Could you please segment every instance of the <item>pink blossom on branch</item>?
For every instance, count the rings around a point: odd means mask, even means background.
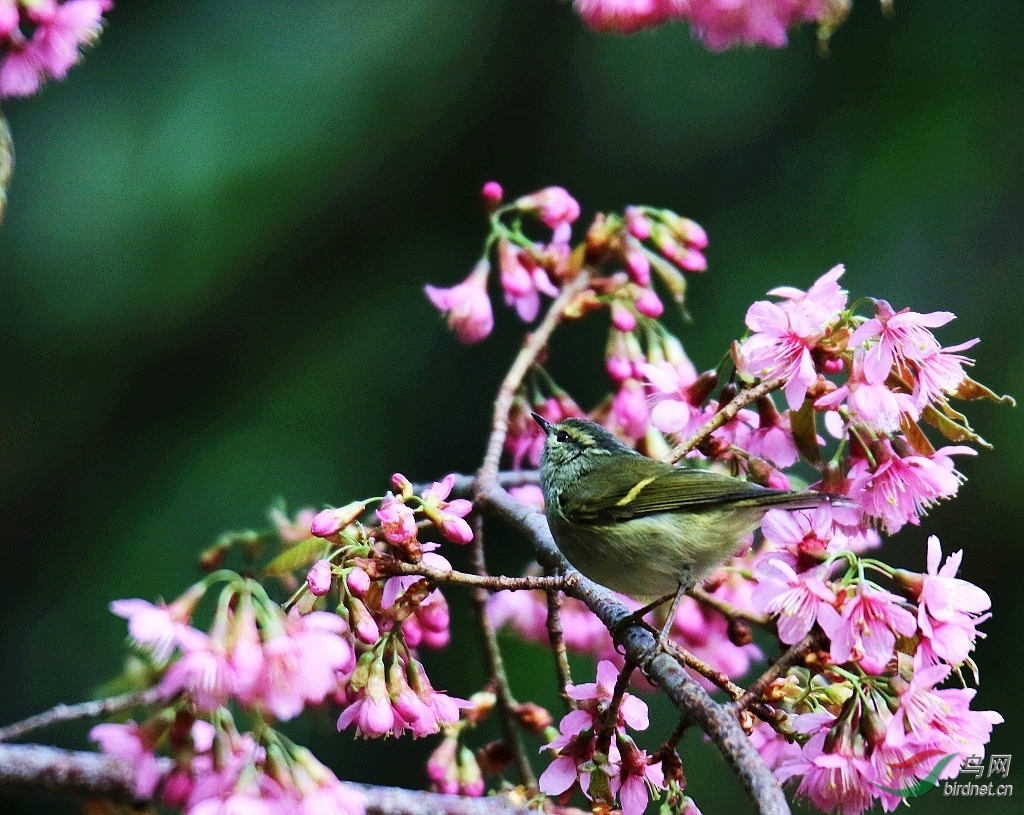
[[[487,293],[487,285],[490,269],[489,263],[485,260],[481,260],[464,282],[450,288],[441,288],[430,285],[425,286],[425,292],[428,298],[437,309],[448,316],[448,324],[460,341],[469,344],[475,344],[488,337],[493,328],[493,313],[490,300]]]

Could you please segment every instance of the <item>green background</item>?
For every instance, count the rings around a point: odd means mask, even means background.
[[[260,525],[277,496],[298,508],[377,494],[395,469],[419,480],[476,467],[482,452],[490,399],[523,329],[511,311],[498,306],[496,336],[475,349],[458,346],[420,293],[423,283],[452,285],[473,266],[484,232],[478,187],[496,177],[513,196],[553,183],[572,190],[588,215],[634,202],[666,206],[697,219],[710,233],[710,271],[693,282],[685,344],[699,366],[710,367],[741,330],[746,306],[776,284],[806,285],[837,262],[846,262],[848,289],[922,311],[952,308],[960,318],[940,334],[946,345],[981,336],[974,375],[998,391],[1024,396],[1021,320],[1024,6],[1012,0],[979,4],[899,1],[894,20],[862,0],[823,60],[814,54],[812,31],[796,32],[788,49],[707,53],[680,24],[632,38],[593,35],[554,0],[382,0],[372,3],[121,2],[99,46],[69,78],[35,99],[6,104],[18,159],[0,245],[0,722],[12,721],[59,702],[84,699],[121,666],[125,628],[105,607],[114,597],[173,597],[194,578],[193,555],[224,530]],[[984,680],[975,705],[1003,712],[991,751],[1021,754],[1021,466],[1024,412],[980,403],[969,414],[996,449],[957,464],[969,478],[960,496],[886,545],[891,560],[922,569],[927,533],[966,551],[963,574],[991,592],[995,611],[976,653]],[[324,716],[293,726],[342,777],[419,786],[432,742],[354,743]],[[427,658],[436,685],[465,696],[479,687],[483,675],[464,595],[451,591],[456,646]],[[746,811],[743,797],[722,761],[691,735],[683,748],[690,791],[706,814]],[[507,641],[514,690],[556,709],[549,657],[538,648]],[[562,380],[592,404],[601,392],[599,327],[581,351],[553,350]],[[1015,799],[957,801],[933,792],[919,803],[931,812],[1009,813]],[[529,557],[522,541],[495,538],[494,569],[518,570]],[[0,797],[5,812],[72,812],[74,803]],[[672,726],[671,712],[658,702],[649,747]],[[39,734],[65,744],[82,744],[84,727]]]

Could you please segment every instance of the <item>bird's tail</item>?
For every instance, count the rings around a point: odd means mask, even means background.
[[[765,493],[756,495],[743,499],[739,504],[751,507],[776,508],[791,510],[812,509],[826,502],[834,507],[845,508],[855,508],[859,505],[847,497],[833,494],[818,492],[812,490],[794,491],[766,490]]]

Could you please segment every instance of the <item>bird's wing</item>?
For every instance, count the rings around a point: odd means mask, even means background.
[[[563,497],[562,511],[570,520],[580,523],[611,523],[649,514],[694,509],[749,500],[753,504],[767,502],[790,493],[767,489],[739,479],[708,471],[667,466],[638,480],[635,473],[626,473],[624,478],[616,473],[614,460],[603,465],[609,469],[597,479],[587,478],[589,484],[599,481],[609,485],[602,494],[581,496],[575,501],[572,495]]]

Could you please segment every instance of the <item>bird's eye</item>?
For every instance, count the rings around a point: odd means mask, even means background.
[[[567,443],[571,440],[569,434],[564,431],[558,430],[555,434],[556,441],[560,443]]]

